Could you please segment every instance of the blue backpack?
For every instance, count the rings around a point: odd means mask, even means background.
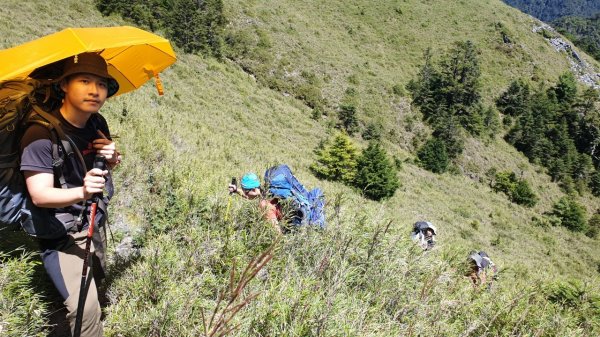
[[[297,227],[308,226],[316,226],[322,229],[326,227],[324,208],[324,195],[320,188],[315,188],[308,192],[292,173],[290,169],[287,165],[279,165],[267,169],[265,173],[264,179],[268,193],[273,197],[280,198],[286,200],[291,200],[292,204],[296,209],[296,213],[290,222]]]

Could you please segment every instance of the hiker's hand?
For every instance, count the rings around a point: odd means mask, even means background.
[[[96,151],[96,154],[104,156],[108,164],[112,167],[121,162],[121,157],[120,153],[116,149],[116,145],[113,141],[109,139],[99,130],[97,132],[101,138],[98,138],[93,141],[93,147]]]
[[[103,170],[95,168],[86,173],[86,175],[84,178],[84,183],[83,187],[84,197],[85,200],[91,199],[93,195],[98,193],[102,193],[105,185],[105,180],[104,175],[108,174],[108,170]]]
[[[108,163],[117,161],[117,156],[118,152],[116,150],[116,146],[114,142],[108,139],[102,138],[98,138],[93,141],[93,147],[98,155],[103,155],[106,159]]]

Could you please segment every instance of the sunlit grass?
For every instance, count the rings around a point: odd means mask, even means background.
[[[289,95],[268,89],[259,77],[244,72],[238,64],[179,53],[179,61],[161,75],[166,95],[159,97],[151,82],[138,91],[109,100],[103,109],[125,159],[115,174],[117,189],[111,212],[117,239],[130,234],[140,246],[140,256],[127,260],[112,259],[105,324],[107,336],[190,336],[203,334],[202,311],[209,313],[215,308],[219,293],[229,285],[233,261],[242,267],[275,241],[276,235],[261,219],[255,204],[226,194],[230,178],[251,170],[261,175],[270,164],[287,163],[308,188],[319,186],[326,192],[328,228],[324,232],[304,230],[283,237],[263,274],[249,282],[245,294],[259,294],[232,319],[238,336],[309,336],[472,335],[583,336],[599,330],[574,309],[547,301],[544,285],[576,278],[587,284],[586,294],[598,294],[599,242],[561,228],[536,228],[531,219],[550,209],[563,193],[545,174],[500,139],[488,144],[475,140],[467,141],[464,155],[458,160],[459,174],[434,175],[413,164],[414,145],[428,132],[406,97],[393,93],[394,84],[402,87],[417,73],[425,47],[441,51],[456,40],[472,39],[481,50],[485,100],[489,102],[514,78],[531,76],[535,65],[542,79],[553,82],[569,65],[530,29],[534,21],[497,1],[442,1],[369,2],[357,1],[300,2],[296,1],[226,3],[232,30],[249,29],[254,23],[268,34],[275,63],[266,65],[267,69],[284,69],[292,82],[305,70],[318,76],[331,113],[349,87],[355,87],[360,95],[359,118],[381,120],[386,130],[384,143],[388,152],[404,161],[398,175],[402,185],[391,199],[381,203],[366,200],[348,186],[316,179],[307,168],[315,159],[313,149],[332,132],[325,121],[314,121],[307,106]],[[9,47],[68,26],[121,25],[119,18],[105,18],[95,11],[91,0],[62,2],[62,6],[52,6],[43,1],[8,1],[0,9],[0,46]],[[485,181],[485,172],[491,167],[523,173],[541,199],[533,210],[513,204],[502,194],[492,192]],[[458,269],[470,249],[485,249],[503,271],[492,292],[474,290]],[[412,224],[418,220],[429,220],[439,227],[438,249],[422,255],[407,238]],[[504,50],[495,25],[500,21],[515,38],[514,49]],[[588,212],[596,211],[598,200],[584,197]],[[44,311],[44,304],[30,300],[31,305]],[[362,148],[365,144],[357,137],[354,141]]]

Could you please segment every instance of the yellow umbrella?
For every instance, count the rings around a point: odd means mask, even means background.
[[[117,80],[120,87],[116,95],[128,92],[140,87],[151,78],[155,78],[158,91],[162,95],[162,86],[158,74],[176,61],[176,56],[168,40],[159,36],[134,27],[124,26],[120,27],[76,28],[68,28],[58,32],[23,44],[18,46],[0,51],[0,81],[9,80],[28,77],[34,70],[84,52],[97,52],[105,59],[108,65],[109,74]]]

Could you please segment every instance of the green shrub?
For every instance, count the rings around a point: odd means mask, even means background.
[[[553,302],[561,304],[566,306],[575,307],[579,305],[585,292],[584,286],[581,281],[577,280],[570,280],[566,282],[557,282],[549,286],[547,291],[548,293],[548,299]]]
[[[539,32],[544,38],[549,39],[553,38],[554,36],[551,32],[545,29],[543,29]]]
[[[528,207],[533,207],[537,202],[538,198],[532,190],[526,180],[521,179],[517,181],[510,195],[510,200],[518,204]]]
[[[577,319],[581,326],[586,326],[590,328],[593,326],[600,327],[600,295],[593,291],[595,290],[577,279],[570,279],[566,281],[558,281],[553,283],[546,287],[546,295],[548,300],[561,306],[563,310],[567,311]]]
[[[371,142],[367,148],[362,153],[357,162],[357,171],[355,181],[355,186],[359,188],[363,193],[367,197],[374,200],[379,200],[391,197],[399,186],[399,183],[395,167],[384,151],[379,142]]]
[[[428,139],[424,145],[417,151],[417,156],[422,167],[432,172],[437,173],[442,173],[447,171],[449,163],[449,160],[444,142],[434,137]]]
[[[500,172],[496,172],[491,170],[487,172],[489,175],[493,174],[493,178],[489,186],[496,192],[502,192],[507,195],[512,202],[528,207],[533,207],[537,202],[538,198],[532,190],[526,180],[517,178],[515,173],[506,171]]]
[[[379,123],[368,123],[366,127],[362,133],[362,138],[366,140],[381,140],[381,139],[383,132],[383,126]]]
[[[403,86],[399,84],[395,84],[394,86],[393,84],[392,90],[393,94],[397,96],[404,96],[406,95],[406,91],[404,87],[405,86]]]
[[[587,224],[585,220],[585,214],[586,216],[585,208],[574,200],[572,197],[566,196],[560,199],[559,201],[554,204],[551,214],[557,216],[560,220],[561,225],[573,231],[579,232],[587,230]]]
[[[514,184],[516,180],[516,176],[514,172],[502,171],[504,172],[496,172],[492,183],[490,187],[496,192],[502,192],[509,195],[514,188]]]
[[[323,116],[323,110],[320,108],[314,108],[312,109],[311,118],[316,121],[320,120]]]
[[[514,80],[509,86],[506,91],[497,98],[496,103],[497,108],[505,115],[514,116],[519,116],[530,107],[530,89],[528,84],[522,80]]]
[[[312,108],[321,112],[323,111],[325,105],[325,101],[322,95],[321,89],[319,85],[310,83],[305,83],[301,85],[294,89],[295,94],[297,98],[305,102],[306,105]]]

